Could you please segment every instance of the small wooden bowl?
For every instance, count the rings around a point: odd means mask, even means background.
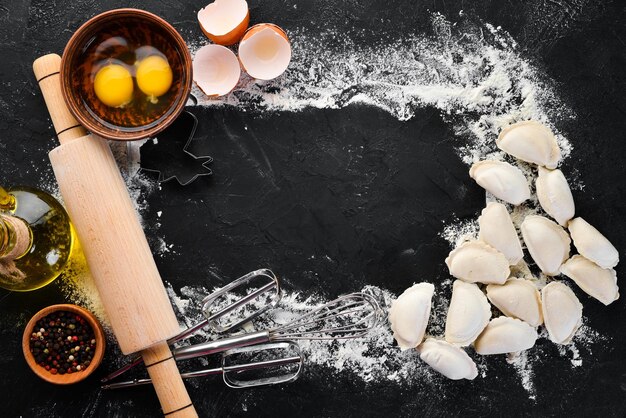
[[[92,18],[82,25],[71,37],[64,51],[60,69],[62,93],[70,111],[81,125],[91,132],[107,139],[116,140],[135,140],[153,137],[172,123],[184,109],[191,90],[193,80],[191,55],[183,38],[172,26],[163,19],[147,11],[137,9],[126,8],[107,11]],[[98,100],[94,93],[89,67],[92,63],[82,55],[95,40],[106,35],[111,37],[120,36],[126,38],[129,45],[151,45],[158,49],[167,57],[173,72],[173,81],[168,93],[173,96],[171,104],[157,115],[143,115],[108,107]]]
[[[36,313],[27,324],[23,334],[22,345],[23,353],[27,363],[33,372],[45,381],[56,384],[63,385],[69,385],[83,380],[89,376],[100,364],[104,356],[106,340],[102,326],[93,314],[85,309],[76,305],[68,304],[57,304],[45,308]],[[42,318],[56,311],[65,311],[80,315],[84,318],[94,331],[96,342],[96,349],[90,364],[84,371],[61,375],[59,374],[54,375],[36,363],[35,359],[30,350],[30,337],[37,322]]]

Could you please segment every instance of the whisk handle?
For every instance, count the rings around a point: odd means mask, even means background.
[[[244,347],[259,344],[271,342],[270,331],[258,331],[260,332],[249,333],[224,339],[217,340],[174,349],[172,352],[176,360],[184,360],[212,354],[219,353],[235,348]]]

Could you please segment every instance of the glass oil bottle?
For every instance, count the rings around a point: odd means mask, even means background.
[[[0,187],[0,287],[15,291],[28,291],[40,288],[55,280],[63,271],[69,259],[75,239],[75,235],[66,211],[58,201],[45,192],[27,187],[19,187],[6,190]]]

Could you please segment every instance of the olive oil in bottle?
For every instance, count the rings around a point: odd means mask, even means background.
[[[0,287],[15,291],[26,291],[38,289],[50,283],[60,275],[67,263],[74,243],[74,232],[66,212],[59,202],[47,193],[29,187],[18,187],[6,191],[0,187]]]

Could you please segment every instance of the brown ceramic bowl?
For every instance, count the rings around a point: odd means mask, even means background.
[[[25,328],[22,341],[22,349],[27,363],[36,375],[48,382],[61,385],[69,385],[83,380],[96,370],[102,360],[104,355],[106,342],[104,333],[101,325],[92,313],[76,305],[68,304],[60,304],[47,307],[41,310],[34,315],[28,323]],[[96,349],[91,362],[84,371],[61,375],[59,374],[54,375],[41,366],[37,364],[34,357],[30,351],[30,337],[38,320],[56,311],[68,311],[79,315],[84,318],[94,331],[96,342]]]
[[[189,96],[192,84],[192,60],[185,41],[171,25],[161,18],[151,13],[142,10],[126,8],[108,11],[94,17],[85,23],[73,34],[64,51],[60,70],[63,96],[71,112],[86,129],[104,138],[115,140],[137,140],[154,136],[172,123],[182,112]],[[95,70],[104,57],[90,52],[90,46],[99,45],[106,39],[123,39],[121,45],[137,48],[141,46],[149,45],[159,50],[167,59],[173,74],[172,85],[164,97],[163,105],[154,112],[132,112],[126,109],[108,107],[96,97],[93,85]],[[118,45],[113,45],[110,50],[115,52]],[[128,67],[132,68],[132,62],[127,62]]]

